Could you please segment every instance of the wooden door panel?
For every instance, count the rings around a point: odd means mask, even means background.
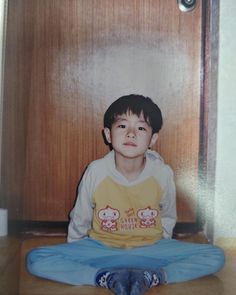
[[[160,139],[156,148],[173,169],[175,173],[178,197],[178,220],[182,222],[195,221],[196,215],[199,151],[201,47],[201,27],[202,9],[200,0],[195,10],[189,13],[184,13],[179,10],[176,1],[100,0],[33,0],[9,0],[9,8],[5,78],[4,111],[2,192],[5,197],[5,202],[9,209],[11,218],[15,219],[49,221],[67,220],[67,215],[74,202],[76,186],[87,164],[93,160],[104,155],[108,150],[101,135],[103,114],[110,103],[119,96],[131,93],[140,93],[151,97],[162,108],[164,119],[164,126],[160,134]]]

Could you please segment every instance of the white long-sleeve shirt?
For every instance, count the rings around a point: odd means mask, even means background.
[[[76,241],[86,236],[90,236],[103,242],[111,246],[120,247],[131,247],[140,246],[152,243],[161,238],[171,238],[176,221],[176,195],[172,169],[162,161],[163,160],[157,152],[148,150],[146,153],[146,161],[144,169],[136,179],[132,181],[128,180],[115,168],[114,151],[109,152],[105,157],[92,162],[87,168],[79,185],[76,203],[70,214],[71,219],[68,230],[68,242]]]

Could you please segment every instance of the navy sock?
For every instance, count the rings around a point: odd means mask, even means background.
[[[166,277],[164,271],[162,270],[155,271],[151,270],[132,269],[131,271],[130,269],[130,295],[140,295],[144,294],[147,289],[151,288],[160,284],[165,284],[166,282]]]
[[[119,295],[140,295],[144,294],[146,290],[160,284],[166,284],[166,275],[164,271],[160,269],[160,270],[155,271],[148,269],[147,270],[141,269],[119,269],[113,268],[111,269],[103,269],[98,272],[95,279],[97,286],[103,287],[111,290],[114,294]]]
[[[110,289],[114,294],[119,295],[128,295],[130,294],[129,289],[129,274],[130,276],[129,270],[125,269],[117,269],[113,268],[115,269],[105,270],[100,270],[97,274],[95,280],[96,281],[96,285],[102,287]]]

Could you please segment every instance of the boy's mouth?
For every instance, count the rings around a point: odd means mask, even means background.
[[[137,146],[135,143],[131,142],[126,142],[122,145],[128,146],[135,147]]]

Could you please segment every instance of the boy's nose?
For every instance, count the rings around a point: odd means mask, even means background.
[[[128,130],[127,135],[128,138],[135,138],[135,131],[131,130]]]
[[[135,135],[133,134],[128,134],[128,138],[135,138]]]

